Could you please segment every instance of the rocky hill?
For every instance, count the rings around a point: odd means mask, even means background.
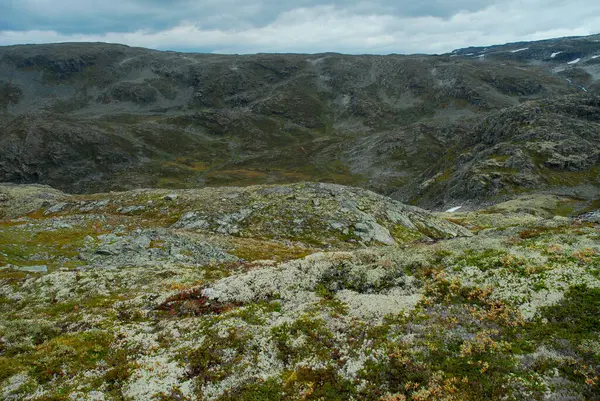
[[[595,114],[597,66],[593,53],[600,50],[596,37],[530,43],[528,51],[525,44],[465,50],[438,56],[370,56],[275,54],[233,56],[163,52],[98,43],[0,47],[0,181],[49,184],[61,189],[80,193],[148,187],[187,188],[211,186],[320,181],[356,185],[427,207],[443,207],[474,195],[486,200],[514,192],[520,187],[562,191],[562,183],[546,179],[547,173],[561,175],[576,171],[594,176],[595,141],[582,143],[579,136],[592,137],[599,132],[595,118],[575,113],[578,104]],[[507,135],[515,135],[513,142],[524,140],[548,142],[546,149],[567,148],[566,141],[590,151],[583,163],[544,162],[541,172],[534,167],[552,151],[537,156],[524,153],[519,162],[486,163],[472,153],[471,147],[506,144]],[[571,107],[542,120],[528,118],[532,109],[544,109],[567,102]],[[532,123],[515,133],[493,122],[509,114],[515,121],[530,119]],[[456,175],[451,159],[462,154],[471,161]],[[514,165],[528,164],[524,177],[507,177]],[[563,62],[566,55],[581,58],[575,65]],[[503,153],[488,152],[490,157],[510,157],[510,150]],[[475,143],[485,129],[486,143]],[[546,52],[565,50],[554,57]],[[558,131],[553,121],[563,119]],[[472,56],[481,51],[486,57]]]

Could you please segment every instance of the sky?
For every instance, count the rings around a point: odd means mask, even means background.
[[[0,45],[84,41],[119,43],[162,50],[245,54],[263,52],[283,52],[306,53],[335,52],[355,54],[424,53],[432,54],[449,52],[458,48],[569,36],[589,35],[600,32],[600,0],[369,0],[365,1],[327,0],[30,0],[0,0]]]

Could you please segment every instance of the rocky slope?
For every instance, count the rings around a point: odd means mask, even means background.
[[[415,400],[525,400],[596,399],[599,393],[600,357],[600,243],[597,210],[572,218],[558,216],[586,206],[576,199],[532,194],[485,210],[435,215],[364,190],[328,184],[306,184],[189,190],[147,190],[87,195],[66,195],[47,186],[0,185],[0,398],[7,400]]]
[[[336,54],[231,56],[162,52],[104,44],[57,44],[0,48],[0,181],[45,183],[72,192],[93,192],[151,186],[172,188],[319,181],[357,185],[429,207],[434,203],[415,192],[412,184],[421,184],[444,169],[429,172],[430,164],[439,160],[447,149],[470,141],[472,131],[504,108],[518,109],[523,102],[586,92],[574,82],[582,73],[576,65],[566,64],[564,73],[553,71],[559,61],[544,62],[523,50],[515,53],[494,48],[492,54],[516,56],[473,57],[462,51],[440,56],[349,56]],[[592,93],[597,77],[592,53],[600,48],[593,37],[572,42],[570,49],[580,49],[588,93]],[[588,102],[587,98],[568,97],[569,103]],[[533,127],[548,137],[547,126]],[[570,136],[570,129],[563,127],[560,135]],[[485,197],[493,196],[497,190],[484,191]],[[448,197],[438,196],[445,203],[452,203]],[[532,186],[543,187],[545,183],[539,180]],[[495,173],[503,171],[492,166]]]
[[[408,196],[417,196],[421,204],[450,203],[460,201],[480,201],[500,196],[509,197],[522,192],[543,191],[572,196],[593,201],[600,197],[600,98],[596,96],[577,95],[563,98],[525,102],[518,106],[491,113],[474,121],[469,127],[466,136],[455,135],[453,140],[445,141],[449,148],[437,153],[439,160],[429,159],[434,166],[415,181],[413,193]],[[465,131],[464,127],[457,126],[450,132]]]

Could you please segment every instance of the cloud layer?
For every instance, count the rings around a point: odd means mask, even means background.
[[[94,41],[111,42],[159,49],[227,53],[286,52],[401,53],[444,53],[460,47],[496,44],[524,40],[534,40],[562,36],[594,34],[600,30],[600,2],[592,0],[573,0],[569,2],[554,0],[511,0],[498,2],[478,0],[429,0],[418,2],[380,0],[367,2],[306,0],[287,1],[267,0],[251,2],[239,0],[166,0],[106,0],[93,4],[79,0],[8,0],[8,4],[0,4],[0,45],[76,41]]]

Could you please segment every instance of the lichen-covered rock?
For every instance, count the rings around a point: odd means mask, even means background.
[[[472,235],[465,228],[435,217],[421,209],[404,204],[363,189],[318,183],[304,183],[282,186],[273,186],[201,190],[195,195],[200,199],[193,199],[188,205],[196,210],[185,213],[173,228],[201,229],[233,235],[297,240],[322,244],[341,242],[390,245],[418,239],[437,239]],[[233,199],[225,202],[221,198]],[[186,193],[181,194],[185,199]]]
[[[61,201],[69,197],[62,192],[45,185],[18,185],[7,183],[0,183],[0,218],[7,219],[18,217],[37,210],[45,206],[54,205],[49,209],[57,208],[60,210],[65,204]]]
[[[135,231],[127,235],[104,234],[89,242],[86,247],[82,248],[79,258],[84,260],[91,266],[136,266],[148,264],[155,264],[170,261],[200,265],[211,263],[235,262],[239,259],[229,254],[219,247],[182,234],[172,234],[165,230],[155,230]]]

